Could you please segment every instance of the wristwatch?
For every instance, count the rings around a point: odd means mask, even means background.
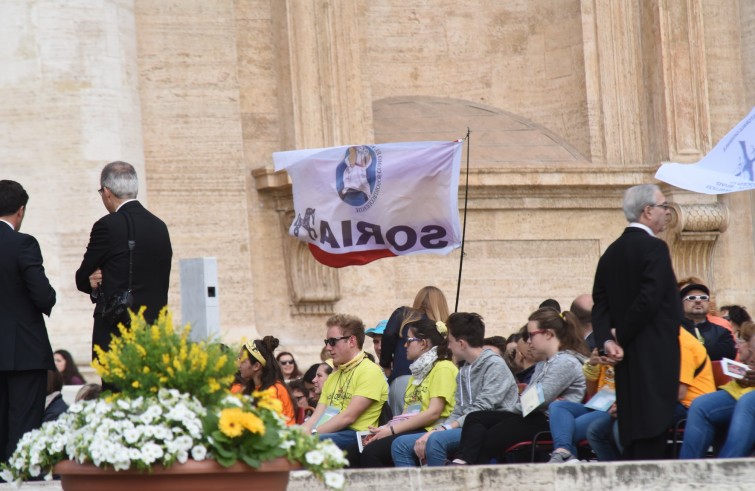
[[[311,431],[311,435],[316,435],[318,434],[318,430],[315,428],[314,427]]]

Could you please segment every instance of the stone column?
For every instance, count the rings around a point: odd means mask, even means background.
[[[359,3],[348,0],[317,1],[313,0],[278,0],[273,3],[274,34],[276,39],[280,95],[281,138],[282,148],[294,149],[365,143],[372,143],[372,113],[370,84],[361,59],[364,54],[360,18]]]
[[[3,47],[0,51],[0,140],[0,160],[3,164],[3,177],[20,181],[30,194],[29,209],[23,229],[40,240],[47,273],[58,294],[57,304],[47,324],[53,347],[69,349],[78,362],[89,362],[92,319],[92,306],[88,296],[76,291],[73,279],[86,247],[92,223],[106,212],[97,193],[101,168],[110,160],[124,160],[134,164],[140,177],[140,200],[146,199],[140,106],[137,82],[136,46],[133,0],[83,0],[75,2],[28,1],[0,3],[0,28],[3,33]]]
[[[372,105],[369,82],[361,58],[364,54],[358,2],[347,0],[318,1],[312,0],[280,0],[272,3],[272,15],[278,67],[280,147],[284,149],[312,148],[373,142],[372,126]],[[254,171],[257,191],[275,195],[276,208],[279,214],[292,312],[296,314],[330,314],[334,304],[341,297],[337,271],[317,263],[304,245],[288,236],[293,208],[290,186],[283,180],[274,178],[265,168]]]

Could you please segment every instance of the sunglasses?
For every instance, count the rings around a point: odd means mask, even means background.
[[[688,301],[695,301],[697,300],[708,301],[710,297],[707,295],[689,295],[685,297],[684,296],[683,300]]]
[[[334,347],[339,340],[343,340],[348,339],[352,336],[350,335],[348,336],[336,337],[332,338],[328,338],[324,340],[325,346],[330,345],[328,346]]]
[[[420,338],[413,337],[409,337],[407,338],[406,339],[406,343],[410,343],[416,341],[421,341],[424,339]]]
[[[535,335],[540,334],[544,334],[548,331],[546,330],[534,330],[532,331],[528,331],[529,339],[532,339]]]
[[[280,365],[294,365],[295,362],[292,360],[283,360],[279,361]]]

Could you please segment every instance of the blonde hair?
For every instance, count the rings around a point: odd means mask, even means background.
[[[436,321],[446,321],[449,315],[449,311],[447,301],[441,290],[433,286],[426,286],[419,291],[415,297],[412,308],[423,313],[430,319]]]

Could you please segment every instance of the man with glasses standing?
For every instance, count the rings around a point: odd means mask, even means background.
[[[331,439],[341,450],[357,445],[357,431],[366,431],[370,427],[377,427],[383,406],[388,399],[388,386],[381,368],[367,358],[362,348],[365,336],[365,328],[361,320],[355,316],[339,314],[331,317],[326,323],[327,329],[326,348],[337,368],[326,380],[317,406],[311,417],[302,427],[305,432],[319,435],[321,439]]]
[[[664,457],[666,431],[672,424],[678,394],[680,367],[679,327],[684,316],[668,247],[655,235],[664,230],[670,217],[669,206],[657,185],[647,184],[629,188],[624,195],[623,210],[629,225],[620,237],[607,248],[598,263],[593,289],[594,306],[592,311],[593,329],[597,346],[604,349],[606,355],[616,361],[615,374],[619,435],[626,459],[660,459]]]
[[[707,318],[710,308],[710,292],[706,285],[700,284],[690,284],[683,287],[680,292],[683,303],[685,318],[683,324],[684,328],[694,336],[704,345],[711,360],[716,361],[725,358],[734,359],[736,355],[736,347],[734,339],[730,331],[724,327],[713,323]]]
[[[164,222],[148,211],[137,201],[138,181],[134,167],[126,162],[116,161],[106,165],[101,172],[99,193],[108,214],[97,221],[91,231],[89,243],[81,264],[75,275],[76,285],[79,290],[90,295],[94,304],[93,359],[95,358],[94,345],[108,351],[112,336],[120,335],[116,325],[105,321],[102,314],[107,301],[115,295],[126,291],[131,286],[133,301],[130,308],[136,312],[143,306],[147,306],[144,315],[147,322],[153,322],[167,302],[172,254],[172,249],[168,229]],[[135,242],[131,261],[129,246],[129,228]]]

